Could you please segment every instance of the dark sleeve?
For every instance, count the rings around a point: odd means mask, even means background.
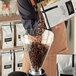
[[[18,8],[19,12],[23,25],[26,30],[28,29],[37,28],[38,26],[38,20],[36,18],[36,14],[34,9],[29,1],[30,0],[17,0],[18,4]]]

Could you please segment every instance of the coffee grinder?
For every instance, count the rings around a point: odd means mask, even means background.
[[[24,47],[25,51],[27,52],[30,64],[31,67],[30,68],[27,74],[27,76],[48,76],[44,73],[46,72],[41,68],[48,53],[50,49],[52,43],[54,39],[54,35],[53,32],[49,31],[51,30],[43,29],[46,27],[45,24],[41,26],[39,26],[39,27],[35,34],[37,34],[35,36],[29,35],[27,32],[27,30],[25,34],[23,34],[22,39],[22,40]],[[40,10],[38,6],[37,9],[39,16],[40,14]],[[41,21],[43,19],[40,15],[39,17]],[[43,6],[42,7],[43,9]],[[49,24],[48,25],[49,27]]]
[[[31,66],[27,74],[27,76],[48,76],[44,73],[46,72],[41,68],[44,61],[49,51],[54,38],[54,34],[50,31],[48,30],[42,29],[42,32],[39,32],[36,36],[32,36],[28,34],[27,33],[22,36],[22,40],[24,47],[24,48],[27,53],[29,58],[30,66]]]

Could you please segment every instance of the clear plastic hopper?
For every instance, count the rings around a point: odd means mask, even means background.
[[[54,38],[54,35],[51,31],[43,29],[39,29],[39,31],[38,31],[36,36],[32,36],[28,34],[27,33],[22,36],[22,41],[24,45],[25,50],[28,54],[29,59],[31,67],[29,72],[34,75],[37,74],[35,75],[40,75],[41,73],[41,67],[45,59],[47,54],[49,51]]]

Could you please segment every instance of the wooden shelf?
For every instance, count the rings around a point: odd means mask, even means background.
[[[21,46],[17,46],[17,47],[5,49],[0,49],[0,51],[5,51],[12,50],[23,49],[25,47]]]
[[[2,16],[2,15],[0,15],[0,23],[6,23],[6,22],[20,22],[22,20],[20,19],[19,15],[16,14],[12,14],[11,16],[8,16],[6,15],[6,16]],[[8,49],[2,49],[0,48],[0,51],[17,50],[17,49],[23,49],[23,46],[16,46],[12,48],[8,48]],[[1,29],[0,30],[1,31]],[[1,46],[0,47],[1,47]]]
[[[11,22],[18,22],[22,20],[20,19],[19,15],[14,14],[10,16],[4,16],[0,15],[0,23]]]

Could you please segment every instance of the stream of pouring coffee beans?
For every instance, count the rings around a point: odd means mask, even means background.
[[[43,26],[41,26],[40,27],[37,32],[37,36],[33,36],[37,39],[33,42],[32,41],[31,49],[29,53],[29,55],[32,67],[35,69],[39,69],[41,67],[46,55],[48,50],[48,46],[45,44],[43,44],[41,43],[42,39],[42,33],[44,32],[42,28],[44,28],[44,27],[44,25],[43,24],[45,23],[42,24],[40,25],[43,25]]]

